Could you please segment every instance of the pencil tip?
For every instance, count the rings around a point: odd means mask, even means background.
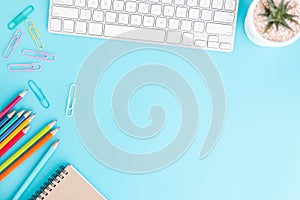
[[[57,120],[55,120],[49,124],[48,125],[51,129],[57,122]]]
[[[25,111],[26,110],[22,110],[17,113],[17,114],[19,117],[22,116]]]
[[[52,135],[55,135],[60,129],[61,128],[57,128],[51,131]]]
[[[58,143],[59,145],[60,140],[58,139],[57,141],[53,143],[52,147],[57,147]]]
[[[32,113],[32,110],[29,111],[24,114],[25,119],[26,118]],[[25,112],[25,110],[23,111],[24,112]],[[22,112],[22,111],[21,111],[21,112]]]
[[[27,133],[31,127],[32,126],[28,126],[22,130],[24,132],[22,133]]]
[[[23,98],[27,93],[29,91],[28,88],[21,93],[20,93],[19,97],[20,96]]]
[[[11,112],[7,115],[9,117],[7,118],[12,118],[16,112],[15,110]]]

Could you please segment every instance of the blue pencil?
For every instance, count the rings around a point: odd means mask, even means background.
[[[12,111],[12,112],[5,116],[0,122],[0,128],[1,128],[12,118],[16,111]]]
[[[31,113],[33,111],[30,111],[28,112],[23,115],[11,126],[0,136],[0,142],[1,142],[20,125]]]
[[[52,155],[56,149],[59,142],[59,140],[57,140],[48,150],[46,153],[39,162],[23,184],[19,190],[15,195],[13,198],[13,200],[19,200],[23,193],[33,180],[49,159]]]

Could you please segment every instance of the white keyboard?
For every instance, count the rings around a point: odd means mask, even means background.
[[[103,38],[112,38],[130,40],[136,40],[142,42],[180,46],[220,51],[229,52],[233,50],[234,37],[237,14],[238,0],[140,0],[136,1],[132,0],[50,0],[50,6],[48,30],[53,33]]]

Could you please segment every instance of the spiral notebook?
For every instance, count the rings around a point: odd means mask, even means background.
[[[65,167],[60,167],[60,169],[56,171],[40,189],[40,190],[36,191],[34,195],[29,199],[41,200],[39,199],[48,200],[86,200],[84,199],[93,200],[106,200],[106,198],[91,185],[72,165],[69,165]]]

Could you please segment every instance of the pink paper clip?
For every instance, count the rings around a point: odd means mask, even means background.
[[[42,69],[42,65],[39,63],[22,63],[18,64],[11,64],[8,66],[8,70],[12,72],[25,72],[40,71]]]
[[[23,35],[23,32],[20,30],[16,30],[16,31],[11,40],[5,51],[2,56],[4,60],[9,60],[12,56],[14,51],[21,39]]]
[[[56,56],[52,54],[44,52],[37,51],[31,50],[23,50],[22,53],[25,57],[26,56],[40,60],[51,62],[54,62],[56,60]]]

